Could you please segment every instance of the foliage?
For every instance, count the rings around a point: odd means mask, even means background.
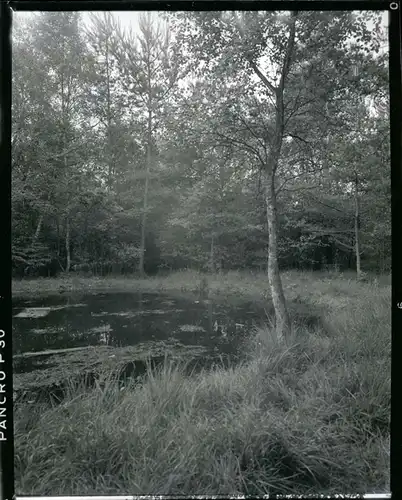
[[[142,20],[140,36],[124,32],[110,13],[94,17],[84,30],[80,13],[37,13],[25,27],[16,25],[14,36],[13,149],[13,269],[16,276],[33,273],[51,277],[66,269],[70,260],[70,271],[89,270],[96,274],[135,272],[144,247],[145,270],[152,274],[161,269],[266,269],[268,240],[260,162],[270,151],[275,109],[259,71],[276,83],[289,21],[287,13],[255,12],[234,13],[206,12],[169,14]],[[390,192],[386,55],[380,48],[385,39],[377,13],[327,12],[310,11],[297,14],[294,52],[284,95],[287,120],[275,185],[278,201],[278,246],[280,267],[355,269],[354,242],[354,210],[351,171],[359,175],[361,260],[364,271],[390,271]],[[151,137],[147,135],[147,112],[152,111]],[[147,168],[147,146],[152,148],[152,163]]]

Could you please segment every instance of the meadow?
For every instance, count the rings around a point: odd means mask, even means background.
[[[54,495],[128,494],[217,495],[375,493],[390,492],[390,433],[391,325],[389,276],[358,282],[349,274],[283,272],[283,283],[290,310],[302,306],[321,320],[314,325],[295,323],[292,338],[285,343],[278,341],[268,315],[266,324],[249,332],[243,346],[244,359],[236,365],[188,374],[183,363],[166,361],[163,366],[144,375],[140,383],[128,380],[122,388],[112,372],[104,385],[91,388],[71,383],[61,404],[30,405],[24,400],[15,405],[15,466],[17,494]],[[79,278],[28,280],[13,283],[13,294],[17,296],[80,289],[96,293],[102,290],[137,290],[215,296],[245,296],[269,302],[265,275],[236,272],[204,278],[191,270],[142,280],[125,278]]]

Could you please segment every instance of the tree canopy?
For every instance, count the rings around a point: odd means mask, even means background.
[[[113,14],[93,15],[89,25],[78,12],[42,12],[21,26],[16,15],[13,44],[12,225],[13,272],[17,277],[29,274],[54,275],[60,272],[86,271],[97,274],[143,272],[189,267],[212,272],[243,268],[267,270],[267,250],[275,237],[278,268],[348,269],[381,272],[390,270],[390,187],[387,53],[382,50],[386,39],[380,13],[316,11],[292,12],[208,12],[143,14],[137,29],[130,33],[122,29]]]

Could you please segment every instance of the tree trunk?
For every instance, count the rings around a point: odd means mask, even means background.
[[[384,240],[381,240],[380,247],[380,272],[381,274],[385,274],[385,249]]]
[[[146,224],[146,219],[148,204],[148,200],[149,178],[151,163],[151,154],[152,126],[152,116],[151,111],[149,111],[148,128],[147,162],[145,182],[143,204],[143,209],[141,225],[141,234],[140,251],[139,272],[142,277],[145,273],[144,268],[145,246]]]
[[[212,301],[208,301],[208,310],[209,328],[209,333],[212,334],[213,332],[213,308]]]
[[[109,52],[109,33],[106,39],[106,52],[105,56],[106,70],[106,76],[107,98],[107,144],[108,150],[107,154],[108,158],[108,186],[109,192],[112,188],[113,184],[114,164],[113,166],[112,140],[112,132],[111,128],[112,124],[111,107],[110,77]]]
[[[56,225],[57,243],[57,257],[60,257],[60,223],[58,215],[56,218]]]
[[[61,85],[61,103],[62,109],[63,131],[62,139],[63,147],[63,153],[64,175],[66,176],[67,192],[67,205],[65,214],[66,224],[65,244],[66,252],[66,263],[65,272],[69,273],[71,265],[70,244],[70,232],[69,209],[70,198],[69,187],[68,160],[67,162],[67,138],[66,134],[67,130],[68,108],[68,98],[65,97],[64,79],[64,75],[62,72]]]
[[[356,269],[357,279],[361,279],[362,275],[361,267],[360,248],[359,230],[360,222],[359,200],[358,187],[358,177],[356,172],[355,179],[355,236],[355,243],[356,265]]]
[[[248,58],[250,65],[263,84],[275,99],[275,127],[271,138],[267,140],[265,151],[267,158],[266,163],[262,166],[265,178],[265,198],[269,240],[268,247],[268,278],[275,314],[275,326],[278,337],[285,340],[289,338],[291,331],[290,317],[288,313],[279,270],[277,251],[277,210],[275,186],[275,178],[280,158],[285,128],[285,118],[284,93],[287,77],[289,73],[294,49],[296,28],[296,22],[298,15],[297,11],[292,11],[290,15],[289,32],[278,86],[275,87],[261,71],[251,57]]]
[[[37,242],[41,229],[43,221],[43,215],[40,215],[35,233],[33,237],[32,244],[33,245]]]
[[[148,204],[148,200],[149,178],[151,166],[152,156],[152,96],[151,79],[150,66],[149,53],[148,55],[148,115],[147,138],[147,159],[145,183],[143,205],[143,210],[141,226],[140,258],[139,265],[139,272],[142,277],[145,273],[144,268],[145,240],[146,228],[146,219]]]
[[[70,227],[69,218],[67,215],[66,222],[66,235],[65,239],[66,257],[66,266],[65,271],[67,274],[70,270],[71,263],[70,244]]]
[[[215,269],[214,260],[214,237],[212,234],[211,238],[210,253],[210,260],[209,265],[210,273],[213,274],[214,274]]]
[[[272,298],[275,314],[275,327],[278,338],[286,340],[289,336],[291,331],[291,326],[290,319],[286,304],[278,263],[277,238],[277,216],[276,195],[272,179],[267,178],[265,189],[266,215],[267,219],[269,240],[268,247],[268,280]]]

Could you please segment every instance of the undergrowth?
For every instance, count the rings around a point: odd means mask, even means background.
[[[122,387],[112,375],[104,383],[91,389],[71,384],[62,403],[56,406],[38,406],[21,403],[15,407],[15,456],[16,490],[18,494],[53,495],[127,494],[222,495],[371,493],[389,492],[390,346],[390,286],[351,282],[343,278],[328,280],[286,273],[283,278],[288,299],[322,307],[323,323],[312,327],[294,325],[293,336],[286,343],[277,340],[273,326],[268,324],[251,332],[244,346],[244,359],[239,365],[186,375],[183,364],[166,363],[158,369],[148,372],[141,383],[129,381]]]

